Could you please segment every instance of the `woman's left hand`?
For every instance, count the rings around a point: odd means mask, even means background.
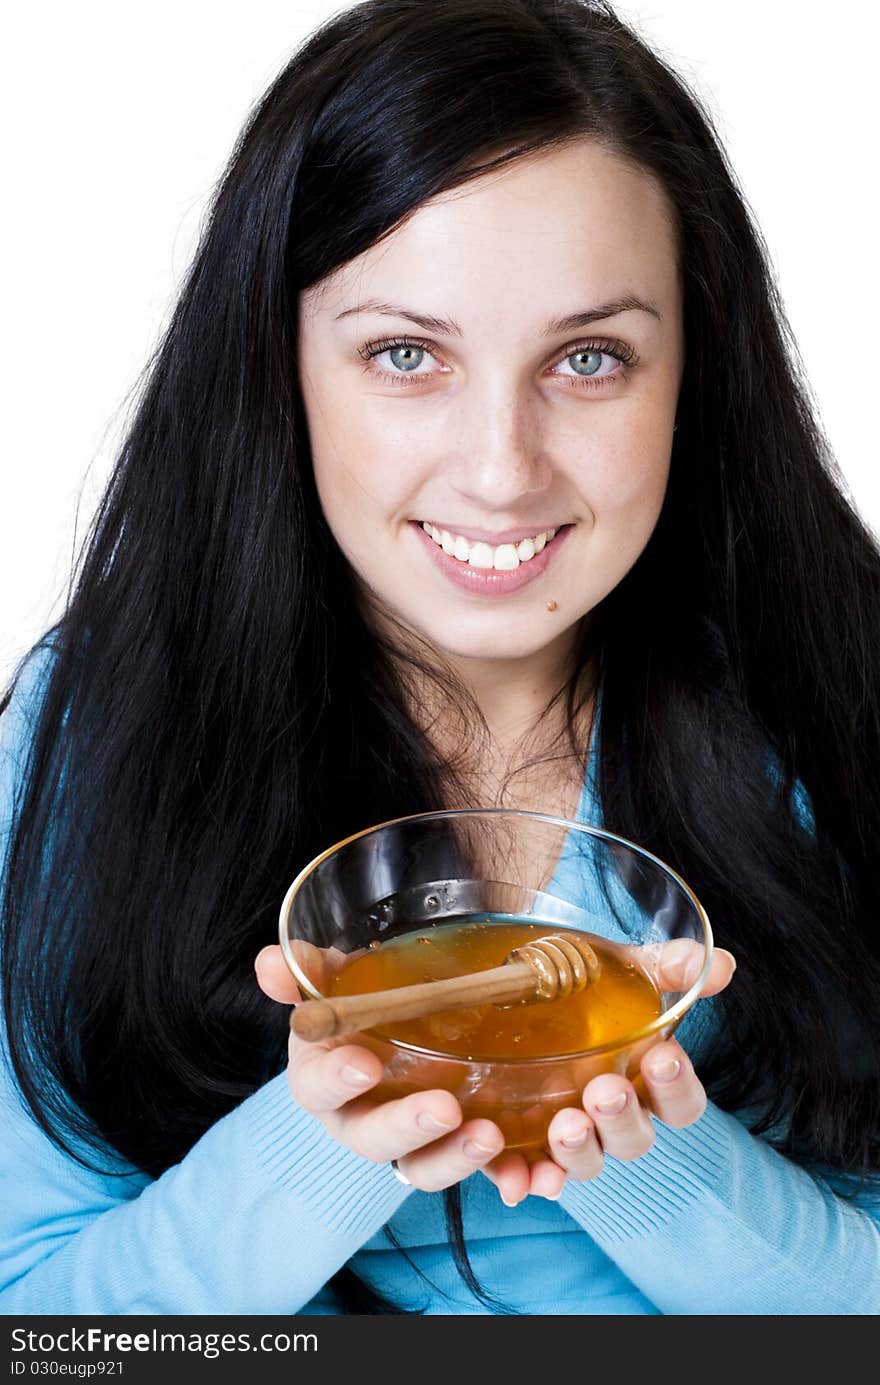
[[[582,1108],[568,1107],[556,1113],[548,1129],[548,1152],[540,1153],[528,1159],[522,1152],[507,1149],[482,1170],[498,1189],[505,1204],[513,1207],[528,1195],[556,1199],[568,1178],[587,1182],[601,1173],[606,1154],[627,1162],[648,1153],[655,1140],[652,1116],[678,1129],[695,1123],[705,1111],[707,1097],[686,1052],[674,1039],[658,1042],[644,1056],[640,1065],[644,1094],[641,1099],[632,1082],[618,1074],[604,1073],[589,1081],[582,1093]],[[663,951],[654,973],[660,991],[686,990],[691,983],[687,976],[695,961],[691,945],[670,942]],[[719,993],[730,983],[736,964],[732,954],[720,949],[715,951],[709,974],[700,994],[704,997]]]

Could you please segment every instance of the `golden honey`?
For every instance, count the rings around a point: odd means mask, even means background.
[[[651,978],[633,958],[634,951],[590,933],[582,933],[598,956],[601,968],[598,978],[578,993],[565,998],[504,1006],[492,1004],[441,1012],[418,1019],[394,1021],[372,1028],[374,1034],[438,1053],[475,1060],[542,1058],[585,1050],[623,1039],[661,1015],[661,998]],[[440,980],[501,966],[512,949],[554,933],[572,931],[526,921],[488,922],[485,917],[474,916],[373,945],[334,976],[329,995],[338,996],[368,993],[416,983]]]

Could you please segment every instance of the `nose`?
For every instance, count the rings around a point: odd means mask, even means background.
[[[466,397],[461,399],[454,442],[454,457],[449,479],[454,490],[466,500],[485,511],[511,510],[523,497],[546,490],[551,483],[553,470],[544,430],[541,401],[508,377],[504,379],[472,382]]]

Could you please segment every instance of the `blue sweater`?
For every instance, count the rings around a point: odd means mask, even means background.
[[[457,1275],[448,1247],[440,1196],[402,1187],[387,1166],[374,1164],[334,1143],[319,1121],[294,1103],[282,1073],[214,1125],[179,1163],[154,1180],[118,1162],[114,1174],[92,1174],[58,1150],[28,1115],[11,1075],[4,1046],[0,1049],[0,1308],[6,1314],[251,1314],[339,1312],[326,1282],[345,1263],[405,1308],[439,1314],[486,1313]],[[484,1288],[521,1312],[531,1314],[870,1314],[880,1312],[880,1205],[846,1200],[750,1134],[736,1118],[711,1105],[698,1123],[681,1131],[656,1123],[657,1140],[651,1152],[631,1163],[608,1159],[601,1176],[585,1184],[567,1183],[558,1202],[532,1197],[508,1210],[482,1172],[462,1184],[464,1229],[473,1266]],[[30,729],[48,664],[45,656],[32,657],[0,728],[0,860],[22,776]],[[589,773],[580,809],[584,821],[596,821]],[[425,1283],[388,1238],[388,1227],[430,1283]]]

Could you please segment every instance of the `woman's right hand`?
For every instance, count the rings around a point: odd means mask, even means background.
[[[336,1141],[375,1163],[396,1160],[407,1179],[418,1189],[431,1192],[447,1188],[490,1164],[502,1152],[504,1137],[498,1126],[485,1118],[463,1121],[460,1105],[452,1094],[442,1089],[417,1092],[403,1098],[385,1101],[371,1100],[369,1092],[381,1079],[383,1068],[379,1057],[366,1048],[332,1039],[315,1043],[300,1041],[291,1031],[287,1080],[295,1102],[318,1118]],[[264,947],[255,960],[256,979],[266,995],[284,1005],[297,1004],[302,999],[278,945]]]

